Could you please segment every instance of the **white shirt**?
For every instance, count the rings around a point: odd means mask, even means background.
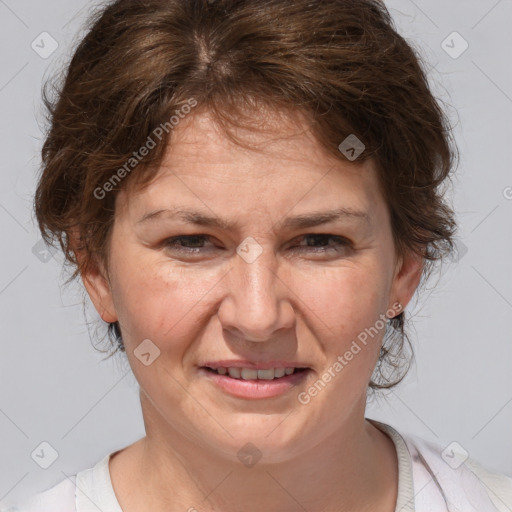
[[[390,436],[396,448],[399,468],[398,483],[398,496],[395,512],[512,512],[512,477],[489,471],[473,460],[458,461],[450,458],[455,452],[450,451],[444,456],[451,463],[445,462],[442,455],[443,447],[410,434],[400,433],[389,425],[368,419],[378,428]],[[35,495],[23,503],[0,512],[99,512],[123,512],[116,497],[111,481],[109,469],[109,459],[115,452],[111,452],[92,467],[79,472],[49,489]]]

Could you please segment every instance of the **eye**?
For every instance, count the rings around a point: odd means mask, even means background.
[[[305,251],[315,253],[337,253],[342,252],[352,247],[352,243],[347,239],[343,237],[330,234],[319,234],[313,233],[304,235],[299,240],[307,242],[304,244],[301,243],[290,248],[293,250]],[[163,246],[173,252],[189,254],[190,255],[199,254],[219,248],[210,242],[210,247],[204,245],[211,238],[207,235],[182,235],[167,239],[163,242]]]
[[[194,254],[202,252],[204,242],[210,237],[203,235],[181,235],[183,236],[173,237],[168,239],[164,241],[165,248],[169,248],[174,251]]]
[[[306,245],[302,245],[294,246],[294,248],[299,248],[299,250],[310,250],[315,253],[336,252],[340,252],[352,246],[351,242],[347,239],[343,237],[329,234],[315,234],[308,234],[303,236],[302,239],[306,241]],[[333,243],[329,245],[329,241],[333,240]],[[311,246],[308,242],[311,242]]]

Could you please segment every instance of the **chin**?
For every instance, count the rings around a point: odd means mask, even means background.
[[[305,442],[305,430],[298,425],[297,418],[292,419],[293,415],[281,414],[282,415],[244,414],[236,413],[240,418],[227,418],[223,425],[233,438],[227,434],[215,442],[217,446],[222,445],[229,447],[227,451],[241,456],[244,452],[253,450],[257,453],[261,452],[262,462],[271,463],[282,462],[289,459],[294,453],[299,451],[299,446]]]

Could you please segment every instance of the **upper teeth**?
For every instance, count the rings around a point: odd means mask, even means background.
[[[261,370],[248,368],[230,367],[228,368],[220,367],[215,370],[221,375],[229,374],[230,377],[239,379],[248,380],[260,379],[265,380],[271,380],[275,378],[279,378],[285,375],[291,375],[296,369],[292,367],[280,368],[273,368]]]

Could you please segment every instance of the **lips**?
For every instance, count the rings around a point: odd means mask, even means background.
[[[204,382],[211,383],[218,389],[234,397],[246,400],[252,400],[269,399],[288,394],[292,389],[304,386],[309,376],[312,372],[311,368],[303,366],[295,366],[291,363],[286,366],[279,366],[284,362],[252,363],[237,361],[222,361],[205,365],[198,368],[200,376],[205,378]]]

